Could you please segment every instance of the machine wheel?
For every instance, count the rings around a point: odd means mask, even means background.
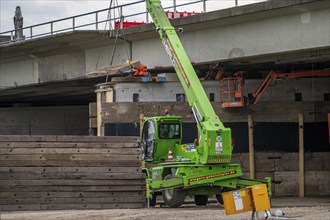
[[[163,195],[163,199],[166,205],[170,207],[171,208],[176,208],[180,206],[184,203],[186,195],[186,192],[182,189],[165,189],[167,190],[163,190],[162,195]],[[164,180],[168,179],[172,179],[174,177],[170,174],[166,176],[165,176]]]
[[[224,204],[222,194],[216,194],[216,198],[218,202],[222,205]]]
[[[195,195],[194,198],[195,204],[198,206],[206,206],[208,202],[208,196],[206,195]]]

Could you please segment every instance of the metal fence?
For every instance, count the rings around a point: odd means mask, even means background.
[[[145,0],[141,0],[125,4],[113,6],[103,9],[65,18],[26,27],[20,29],[12,30],[0,33],[0,37],[5,38],[0,44],[5,44],[47,36],[71,31],[78,30],[109,30],[113,29],[115,21],[126,19],[134,19],[138,21],[143,21],[147,23],[150,21],[150,17],[147,11]],[[177,4],[178,0],[173,0],[171,5],[163,8],[166,10],[178,11],[187,6],[195,8],[200,12],[207,12],[207,3],[213,0],[202,0],[188,1],[187,3]],[[22,30],[25,36],[19,39],[15,39],[15,32],[20,30]],[[238,6],[239,0],[231,0],[234,6]],[[136,12],[136,9],[140,9],[140,12]],[[210,10],[218,10],[213,8]]]

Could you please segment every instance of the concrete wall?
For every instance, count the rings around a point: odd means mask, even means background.
[[[312,11],[284,16],[277,16],[270,18],[251,21],[246,22],[247,16],[237,17],[237,23],[224,25],[220,23],[217,27],[206,29],[196,30],[192,32],[184,32],[180,37],[190,59],[196,62],[203,62],[207,61],[250,56],[307,49],[329,46],[330,38],[329,32],[330,22],[329,10],[322,10]],[[133,59],[138,60],[142,60],[147,65],[151,67],[159,65],[170,66],[171,64],[160,41],[153,38],[134,42],[133,47]],[[255,18],[258,18],[258,14],[254,14]],[[146,52],[147,48],[151,49]]]
[[[18,85],[32,84],[38,82],[38,74],[35,74],[35,71],[38,71],[37,66],[34,59],[24,59],[26,60],[21,60],[13,62],[5,63],[1,63],[0,66],[0,88],[9,87],[14,87]]]
[[[46,82],[55,80],[59,80],[77,78],[83,76],[86,71],[85,64],[85,51],[81,50],[82,51],[69,51],[65,53],[56,55],[40,57],[39,62],[39,77],[41,82]]]
[[[323,47],[328,47],[330,40],[329,30],[330,22],[330,15],[327,9],[313,11],[283,16],[276,16],[267,19],[263,18],[257,19],[259,14],[255,14],[255,20],[245,20],[247,16],[237,17],[234,24],[226,24],[221,22],[215,27],[205,29],[205,27],[188,32],[179,35],[183,45],[191,61],[198,62],[207,62],[215,60],[219,60],[275,53],[284,53],[292,51]],[[149,67],[162,66],[171,66],[171,63],[158,36],[153,38],[147,37],[141,40],[132,42],[132,59],[141,61]],[[113,48],[109,46],[90,49],[86,51],[86,67],[87,71],[95,69],[96,58],[99,57],[100,66],[107,65],[112,53]],[[118,44],[114,63],[121,63],[128,59],[127,51],[130,47],[125,44]],[[312,54],[307,55],[312,57]]]
[[[85,60],[85,51],[69,51],[63,54],[51,55],[44,55],[39,57],[32,55],[23,60],[18,60],[10,62],[0,63],[0,88],[8,87],[12,87],[43,82],[48,82],[56,80],[60,80],[76,78],[82,77],[86,73]]]
[[[275,86],[271,86],[269,87],[260,101],[295,101],[295,93],[302,93],[302,101],[324,101],[324,93],[330,93],[330,78],[305,78],[307,79],[283,80],[278,80]],[[179,82],[169,82],[167,83],[138,83],[134,84],[130,83],[122,83],[114,85],[116,102],[133,102],[133,94],[139,94],[139,102],[158,101],[163,101],[165,102],[176,101],[176,94],[184,93],[182,86]],[[220,81],[203,81],[202,83],[207,94],[214,93],[215,103],[220,101]],[[262,81],[263,80],[245,80],[245,94],[246,96],[256,90]]]
[[[0,135],[88,135],[88,106],[67,106],[63,107],[34,107],[0,108]]]
[[[105,47],[100,47],[90,48],[85,50],[86,68],[86,72],[94,71],[95,70],[104,67],[110,66],[110,63],[114,48],[113,46],[103,46]],[[124,63],[131,58],[129,57],[130,51],[129,53],[130,49],[128,44],[124,43],[117,43],[115,54],[113,60],[113,64],[119,64]]]

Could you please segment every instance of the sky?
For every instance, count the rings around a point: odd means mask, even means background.
[[[0,0],[0,33],[14,29],[13,20],[15,13],[16,6],[20,6],[24,20],[24,27],[30,26],[59,19],[77,15],[102,9],[109,8],[110,0],[95,0],[93,1],[87,0],[10,0]],[[218,9],[233,7],[235,6],[235,0],[208,0],[206,5],[207,11],[220,10]],[[140,3],[140,4],[125,8],[122,14],[131,14],[135,12],[140,12],[145,10],[145,3]],[[196,11],[201,12],[203,8],[201,3],[183,7],[176,9],[179,11]],[[90,22],[95,22],[95,15],[91,15],[80,18],[76,20],[76,25],[89,23]],[[72,20],[55,23],[53,29],[59,29],[72,26]],[[34,29],[34,34],[39,31],[39,32],[50,31],[50,25],[45,25]],[[266,0],[238,0],[238,4],[243,5],[264,1]],[[111,0],[116,4],[117,1],[119,5],[135,2],[138,0]],[[141,21],[145,20],[145,15],[128,18],[125,20],[134,21]],[[162,0],[163,7],[172,6],[173,4],[173,0]],[[99,20],[106,19],[107,15],[106,11],[99,14]],[[195,0],[176,0],[177,4],[181,4],[193,1]],[[106,28],[105,24],[101,24],[99,28],[101,29]],[[28,34],[28,30],[24,30],[24,35]],[[118,14],[118,11],[114,13]]]

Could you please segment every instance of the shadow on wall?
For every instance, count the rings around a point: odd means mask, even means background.
[[[298,152],[299,147],[298,138],[298,123],[286,122],[263,122],[254,124],[254,147],[256,152]],[[330,148],[330,145],[328,141],[328,126],[326,122],[321,122],[317,123],[304,123],[304,130],[305,152],[328,152]],[[234,151],[235,153],[242,152],[248,152],[249,148],[248,141],[248,127],[247,123],[241,122],[236,122],[234,123],[225,123],[225,126],[231,128],[233,137],[235,142]],[[105,136],[139,136],[139,124],[136,129],[132,123],[107,123],[105,126]],[[191,143],[197,136],[197,132],[195,123],[183,123],[183,143]]]

